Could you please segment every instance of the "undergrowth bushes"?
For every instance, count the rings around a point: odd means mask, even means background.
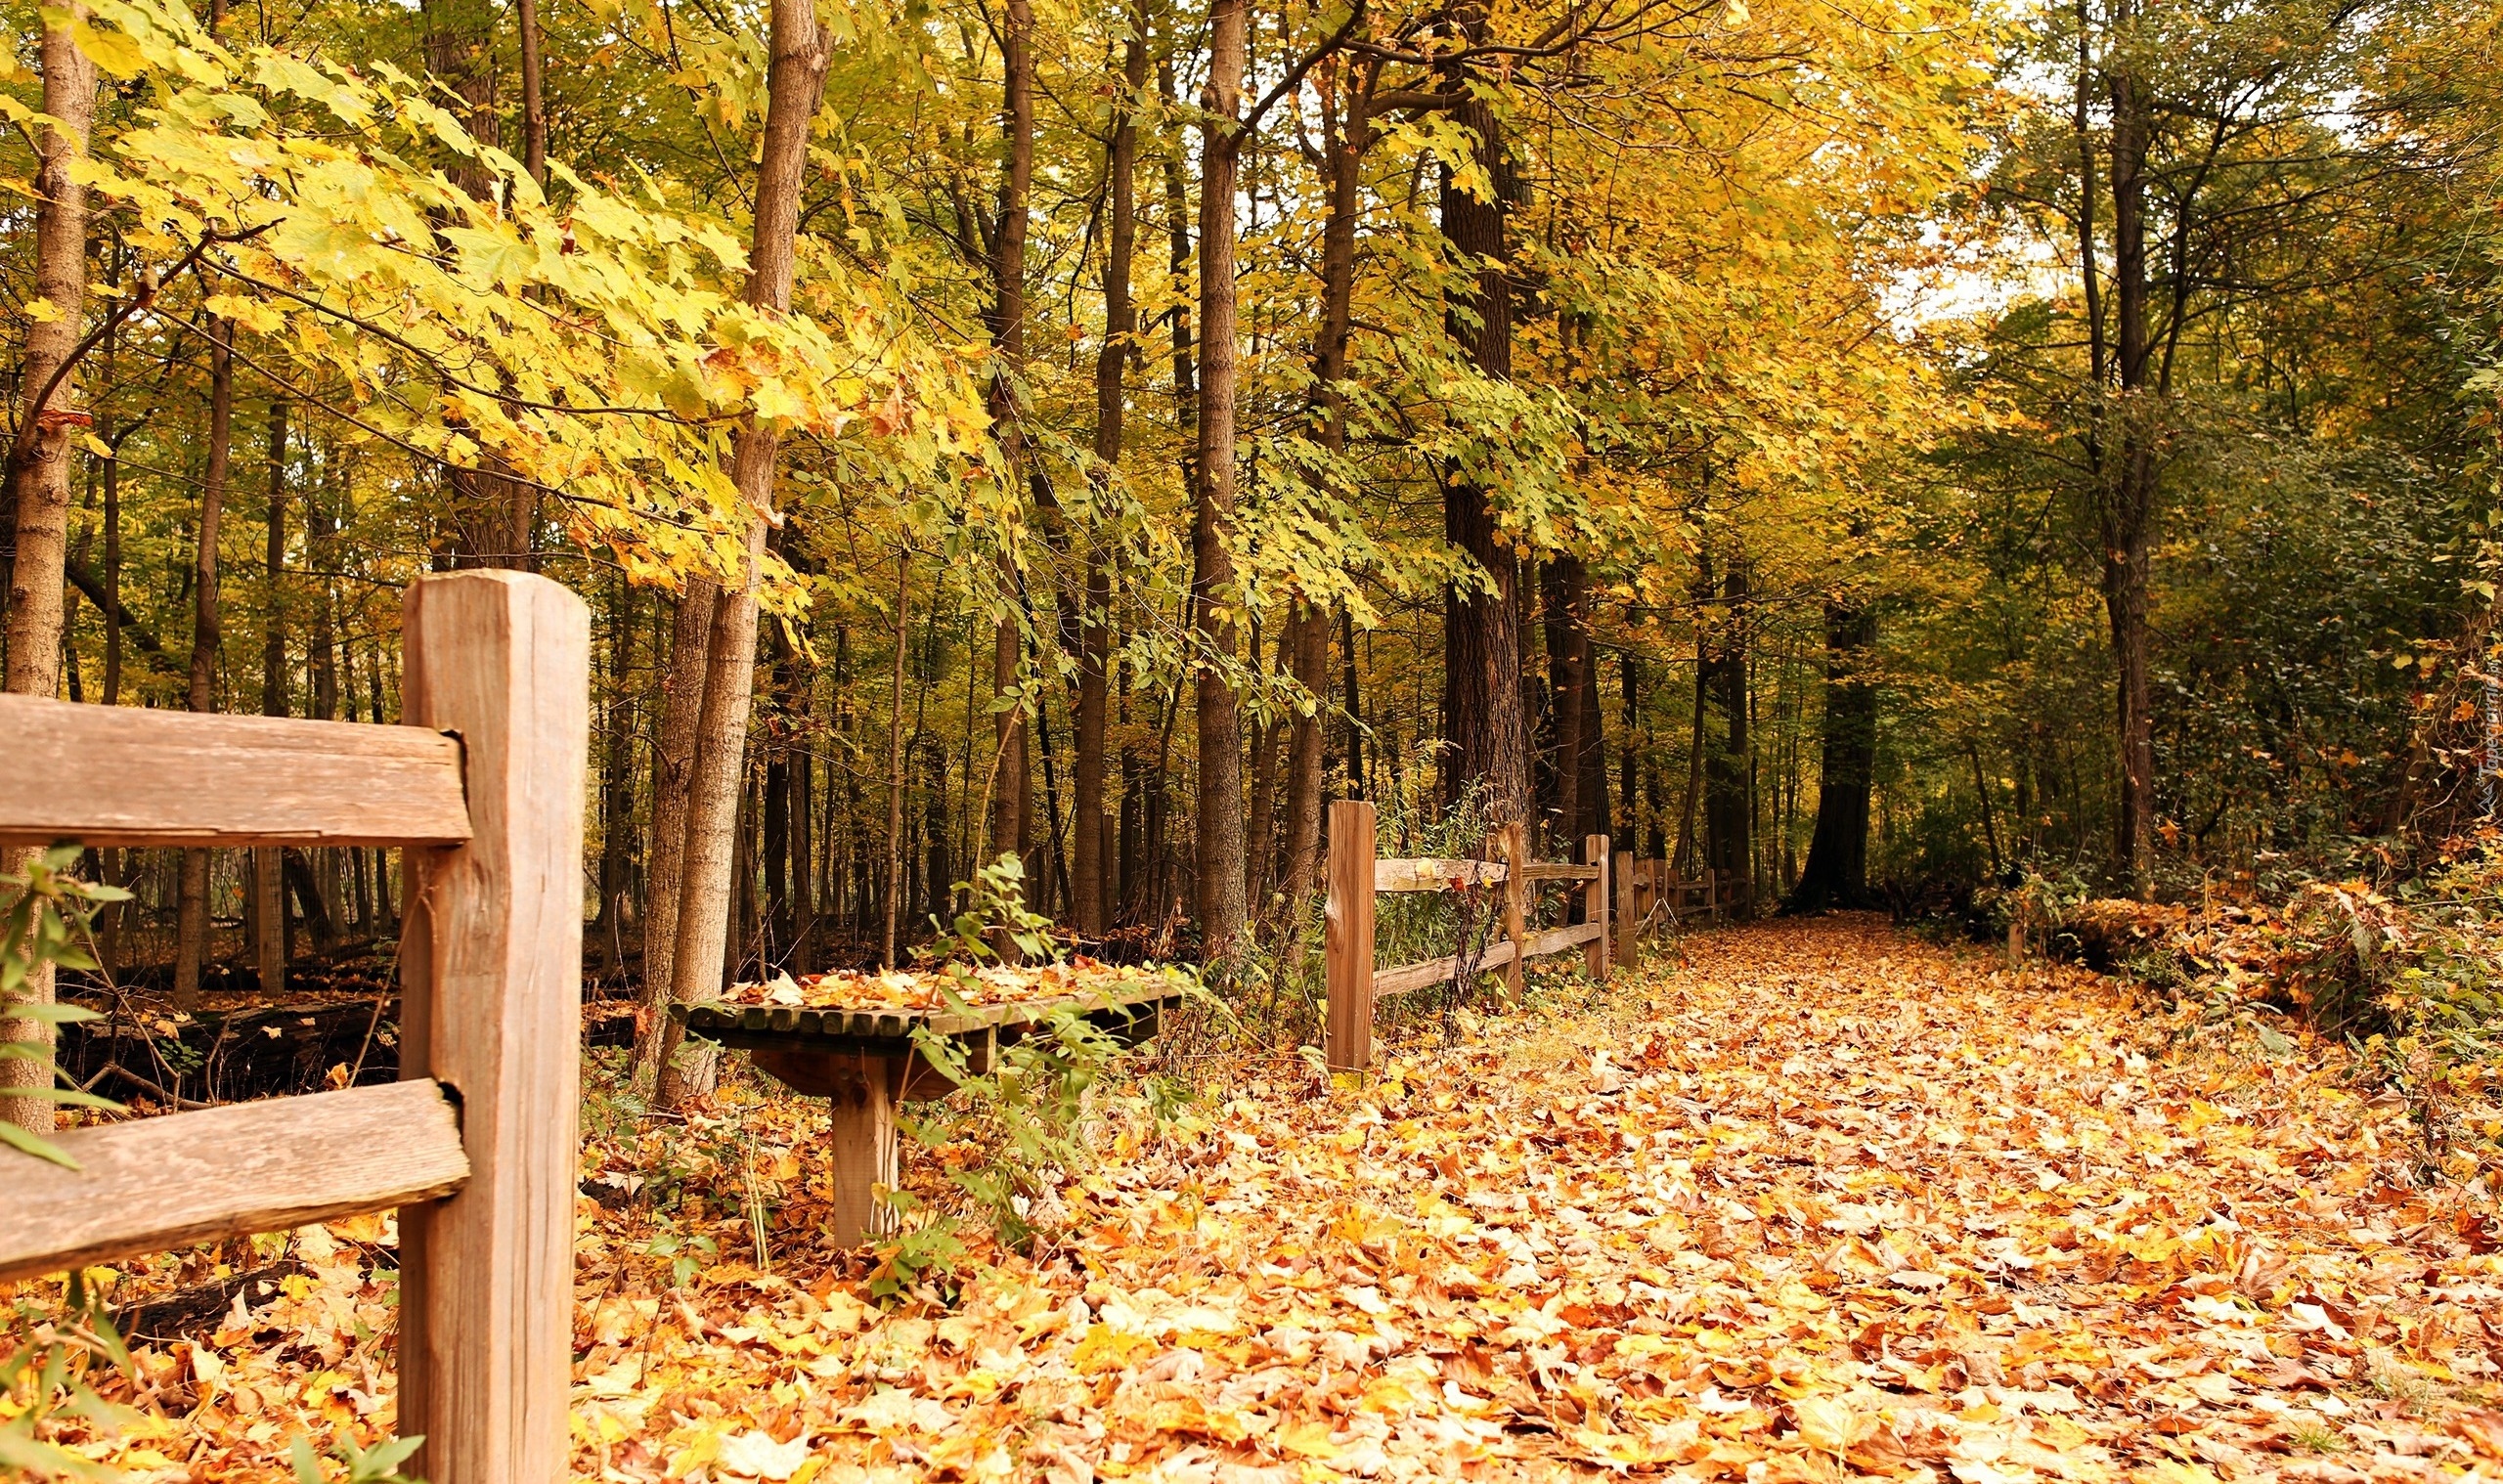
[[[2462,1179],[2477,1176],[2503,1157],[2503,852],[2489,851],[2377,888],[2363,879],[2301,881],[2265,896],[2166,905],[2076,896],[2038,881],[1995,895],[1998,922],[2027,911],[2036,942],[2055,953],[2121,973],[2218,1017],[2258,1014],[2300,1021],[2348,1045],[2358,1083],[2406,1099],[2424,1136],[2426,1166]]]

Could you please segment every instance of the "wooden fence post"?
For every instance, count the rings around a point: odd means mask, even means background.
[[[1704,872],[1705,897],[1711,922],[1718,924],[1721,914],[1721,901],[1716,868],[1707,867]]]
[[[1635,858],[1631,851],[1620,851],[1614,855],[1615,915],[1613,925],[1616,937],[1615,963],[1630,969],[1637,960],[1637,935],[1640,919],[1635,909],[1636,878],[1638,874]]]
[[[472,838],[460,848],[406,851],[409,891],[403,944],[402,1077],[435,1077],[458,1106],[470,1181],[452,1198],[402,1208],[398,1430],[426,1438],[408,1468],[439,1484],[542,1484],[567,1475],[579,1078],[583,803],[589,729],[589,615],[580,599],[545,577],[506,571],[472,571],[418,580],[404,595],[404,722],[459,735]]]
[[[1325,948],[1327,995],[1324,1048],[1331,1070],[1364,1070],[1371,1064],[1374,998],[1376,816],[1373,805],[1359,800],[1334,801],[1329,810]]]
[[[1584,837],[1582,852],[1584,863],[1596,867],[1599,874],[1584,886],[1584,917],[1587,923],[1597,925],[1598,932],[1585,946],[1585,970],[1590,977],[1601,982],[1607,982],[1610,963],[1608,851],[1609,841],[1607,836],[1595,834]]]
[[[1525,826],[1518,821],[1493,831],[1488,840],[1490,858],[1499,859],[1507,866],[1502,897],[1503,927],[1514,951],[1506,976],[1506,997],[1517,1006],[1523,999],[1525,930],[1525,884],[1522,877],[1526,860]]]

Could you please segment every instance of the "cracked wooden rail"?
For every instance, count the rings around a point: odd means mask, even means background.
[[[79,1128],[56,1141],[84,1167],[71,1171],[0,1147],[0,1282],[190,1243],[397,1207],[400,1239],[399,1432],[425,1437],[408,1471],[442,1484],[556,1480],[566,1475],[579,1051],[582,818],[588,737],[589,610],[562,587],[532,574],[475,571],[422,578],[403,597],[403,726],[181,714],[0,697],[9,764],[0,771],[0,842],[204,848],[245,845],[400,844],[411,888],[402,946],[402,1081]]]
[[[1371,804],[1353,800],[1335,803],[1330,807],[1326,916],[1327,1011],[1324,1050],[1332,1069],[1358,1070],[1370,1066],[1376,1001],[1453,981],[1467,972],[1504,971],[1509,998],[1518,1001],[1527,960],[1581,947],[1587,972],[1603,981],[1610,967],[1610,860],[1607,836],[1592,835],[1582,841],[1582,864],[1528,861],[1524,827],[1516,823],[1489,832],[1482,859],[1378,859],[1376,815]],[[1375,968],[1376,897],[1384,893],[1471,890],[1500,887],[1503,936],[1474,960],[1456,955],[1383,969]],[[1537,883],[1579,883],[1585,922],[1532,934],[1525,929],[1525,893]]]
[[[827,1137],[833,1183],[832,1234],[849,1244],[892,1228],[893,1211],[875,1196],[878,1186],[897,1187],[900,1172],[896,1114],[900,1102],[944,1097],[955,1084],[914,1048],[916,1030],[946,1037],[963,1048],[971,1071],[988,1072],[999,1051],[1030,1035],[1062,1010],[1074,1010],[1128,1045],[1154,1037],[1163,1011],[1180,1004],[1184,991],[1170,982],[1131,982],[1095,992],[1079,991],[1043,999],[953,1009],[865,1008],[746,1005],[716,1001],[672,1004],[670,1012],[694,1036],[748,1051],[756,1066],[800,1094],[828,1098],[832,1114]]]

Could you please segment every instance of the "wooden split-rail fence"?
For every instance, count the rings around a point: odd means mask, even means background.
[[[1529,861],[1524,828],[1518,822],[1490,832],[1478,858],[1379,858],[1376,809],[1361,800],[1334,802],[1329,810],[1325,948],[1327,995],[1324,1034],[1327,1065],[1334,1070],[1362,1070],[1372,1063],[1375,1011],[1378,1001],[1425,989],[1472,972],[1505,972],[1507,997],[1518,1002],[1526,961],[1580,947],[1586,972],[1603,982],[1613,962],[1632,962],[1642,934],[1690,912],[1707,912],[1715,921],[1735,898],[1708,870],[1702,882],[1679,882],[1663,860],[1637,859],[1629,851],[1610,854],[1605,834],[1584,837],[1579,864]],[[1380,895],[1501,887],[1501,934],[1475,958],[1460,954],[1384,968],[1375,964],[1377,899]],[[1528,890],[1541,883],[1578,884],[1583,894],[1582,923],[1535,932],[1525,929]]]
[[[407,1467],[437,1484],[516,1484],[563,1479],[567,1466],[579,1074],[583,804],[588,734],[589,619],[583,602],[549,580],[516,572],[463,572],[419,580],[404,597],[402,725],[198,715],[0,696],[0,847],[77,841],[94,847],[402,846],[407,879],[400,1081],[77,1129],[56,1140],[83,1167],[73,1171],[0,1149],[0,1281],[24,1279],[180,1245],[395,1208],[399,1211],[398,1431],[426,1440]]]

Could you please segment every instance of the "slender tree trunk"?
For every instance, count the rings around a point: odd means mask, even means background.
[[[540,31],[537,0],[516,0],[516,19],[519,42],[524,142],[524,168],[544,189],[547,182],[547,125],[543,88],[543,39]]]
[[[719,585],[698,577],[687,581],[676,604],[654,753],[653,806],[646,853],[646,881],[643,922],[643,976],[637,1020],[635,1073],[637,1086],[654,1087],[667,1038],[667,1008],[673,998],[677,944],[684,882],[686,822],[708,663],[712,614]]]
[[[1147,85],[1146,16],[1134,6],[1123,53],[1122,94],[1115,104],[1107,168],[1110,222],[1103,281],[1106,331],[1096,364],[1095,481],[1098,491],[1097,534],[1089,535],[1084,578],[1073,786],[1074,921],[1080,936],[1098,938],[1108,929],[1113,897],[1107,889],[1112,853],[1106,850],[1105,791],[1111,584],[1103,547],[1101,513],[1120,462],[1124,434],[1124,375],[1137,327],[1130,289],[1136,234],[1135,170],[1137,139],[1136,101]]]
[[[1322,320],[1314,343],[1316,440],[1333,456],[1345,448],[1345,400],[1339,384],[1345,379],[1352,312],[1354,242],[1361,207],[1360,165],[1372,139],[1370,97],[1377,68],[1361,65],[1343,70],[1348,85],[1324,87],[1328,214],[1324,225]],[[1282,884],[1290,911],[1316,888],[1320,859],[1328,708],[1331,610],[1307,595],[1295,601],[1290,620],[1292,675],[1313,702],[1313,711],[1295,718],[1289,743],[1286,860]],[[1349,750],[1351,790],[1363,792],[1350,696]]]
[[[1722,718],[1719,740],[1705,749],[1705,862],[1723,882],[1751,881],[1753,868],[1753,809],[1746,626],[1747,569],[1743,559],[1732,560],[1722,585],[1728,624],[1710,662],[1709,699]]]
[[[96,70],[72,37],[85,13],[74,1],[46,16],[40,46],[44,112],[54,121],[35,138],[35,290],[59,312],[49,321],[29,324],[20,365],[21,427],[32,433],[8,468],[9,497],[5,686],[11,694],[55,697],[61,685],[70,458],[86,415],[77,411],[74,375],[59,375],[81,334],[87,284],[85,190],[76,168],[86,154],[96,97]],[[46,1099],[9,1095],[9,1089],[51,1086],[50,1063],[12,1058],[0,1061],[0,1118],[43,1136],[53,1131],[55,1105]],[[0,1042],[50,1043],[51,1027],[32,1020],[0,1020]],[[54,996],[49,965],[30,976],[13,998],[41,1004]],[[0,852],[0,870],[20,870],[24,852]]]
[[[2154,128],[2150,106],[2137,77],[2124,65],[2107,72],[2111,126],[2115,327],[2114,365],[2120,389],[2097,430],[2102,584],[2116,665],[2116,713],[2120,792],[2114,854],[2133,895],[2151,893],[2155,813],[2148,612],[2148,574],[2158,476],[2153,446],[2163,398],[2148,323],[2149,268],[2145,200],[2148,185],[2146,162]]]
[[[636,592],[620,575],[612,582],[608,654],[609,692],[601,711],[600,798],[601,845],[597,876],[599,899],[593,935],[604,946],[605,974],[624,975],[625,967],[622,940],[629,897],[631,869],[630,837],[634,807],[632,768],[634,704],[631,677],[637,606]]]
[[[1568,844],[1577,839],[1582,818],[1584,692],[1589,640],[1580,621],[1585,582],[1581,560],[1578,556],[1560,555],[1544,564],[1543,600],[1555,749],[1553,770],[1556,781],[1556,836]]]
[[[904,769],[904,692],[908,647],[910,552],[899,547],[889,756],[889,775],[881,965],[890,968],[897,966],[900,904],[905,892],[903,839],[905,780]]]
[[[1002,110],[1004,164],[992,249],[993,298],[989,317],[997,360],[988,394],[989,412],[1008,488],[1017,489],[1025,469],[1021,380],[1025,353],[1026,265],[1033,142],[1033,18],[1031,0],[1006,0],[1002,35],[1004,76]],[[994,717],[995,759],[991,784],[990,859],[1006,853],[1024,856],[1032,839],[1029,730],[1023,707],[1003,706]],[[1001,601],[994,629],[992,677],[995,697],[1007,697],[1019,689],[1023,635],[1017,616],[1021,579],[1012,553],[1003,546],[1000,560]]]
[[[1237,585],[1227,545],[1236,512],[1235,406],[1237,390],[1236,185],[1239,169],[1241,94],[1248,48],[1248,0],[1210,0],[1208,84],[1204,95],[1199,307],[1202,347],[1197,436],[1199,479],[1193,532],[1192,626],[1202,651],[1196,680],[1198,763],[1196,883],[1204,956],[1209,964],[1226,963],[1238,952],[1248,911],[1239,705],[1226,670],[1236,659],[1237,637],[1229,613]]]
[[[1500,536],[1486,490],[1465,476],[1449,479],[1443,491],[1446,540],[1471,558],[1492,583],[1491,592],[1449,587],[1445,595],[1445,689],[1447,737],[1453,745],[1446,793],[1455,802],[1471,788],[1478,791],[1492,823],[1526,822],[1532,809],[1528,723],[1522,705],[1518,564],[1514,544]],[[1502,380],[1512,375],[1507,196],[1513,176],[1499,122],[1462,68],[1451,69],[1444,91],[1457,99],[1450,115],[1472,134],[1476,160],[1496,198],[1482,199],[1461,185],[1449,167],[1442,169],[1439,192],[1442,233],[1454,251],[1478,266],[1474,286],[1447,317],[1447,329],[1481,373]],[[1458,29],[1471,43],[1483,43],[1488,29],[1486,8],[1473,0],[1454,8]]]
[[[683,886],[671,985],[681,995],[713,996],[722,987],[730,897],[730,876],[757,643],[759,587],[768,518],[762,512],[751,526],[745,566],[735,587],[725,586],[715,600],[694,774],[689,792]],[[830,54],[812,0],[772,0],[767,117],[745,299],[751,306],[778,314],[789,310],[795,272],[797,225],[810,128],[821,100]],[[733,482],[750,508],[770,513],[780,431],[769,423],[750,422],[733,438]],[[710,1091],[708,1074],[674,1079],[666,1028],[658,1102],[671,1107],[685,1093]]]
[[[273,398],[268,415],[266,550],[267,587],[261,701],[263,716],[284,717],[290,714],[285,634],[285,597],[284,581],[286,525],[285,477],[287,409],[285,400]],[[260,847],[251,851],[258,977],[262,993],[275,996],[285,990],[287,957],[284,852],[279,847]]]
[[[218,553],[231,447],[233,397],[232,364],[228,343],[232,323],[211,318],[210,323],[210,414],[194,579],[194,641],[190,664],[188,700],[192,712],[213,711],[215,678],[221,642]],[[175,1003],[181,1009],[198,1004],[203,968],[209,952],[209,855],[205,850],[184,851],[178,899]]]
[[[1345,730],[1344,753],[1351,796],[1359,798],[1370,797],[1373,791],[1366,762],[1365,739],[1359,674],[1359,660],[1351,610],[1342,606],[1339,611],[1339,649],[1342,671],[1342,706]]]
[[[1866,607],[1830,599],[1825,608],[1824,694],[1818,813],[1807,859],[1789,901],[1793,911],[1861,906],[1867,901],[1866,865],[1869,804],[1873,775],[1877,694],[1866,671],[1876,637],[1876,618]]]

